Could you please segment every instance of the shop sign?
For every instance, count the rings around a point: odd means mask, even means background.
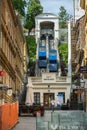
[[[12,96],[12,88],[10,88],[7,90],[7,94],[10,96]]]
[[[84,92],[81,90],[77,90],[73,93],[78,94],[82,94]]]
[[[82,73],[86,73],[87,71],[87,66],[81,66],[80,69],[81,74]]]
[[[47,74],[43,74],[42,77],[42,82],[47,83],[51,83],[56,81],[56,79],[55,74],[51,73],[53,74],[45,73]]]

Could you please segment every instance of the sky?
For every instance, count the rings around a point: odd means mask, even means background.
[[[62,6],[64,6],[65,10],[66,8],[67,13],[73,15],[73,0],[40,0],[41,4],[43,7],[43,12],[46,13],[52,13],[58,15],[58,14],[60,10],[58,9]]]

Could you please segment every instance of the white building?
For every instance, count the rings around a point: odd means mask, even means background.
[[[57,104],[58,100],[58,96],[61,95],[62,97],[62,103],[66,103],[68,98],[69,99],[70,99],[70,95],[71,79],[70,75],[69,75],[65,77],[63,76],[64,77],[59,76],[61,75],[59,55],[58,50],[59,32],[59,21],[57,16],[49,13],[46,13],[36,16],[35,20],[36,26],[35,30],[37,46],[36,59],[37,66],[36,67],[37,74],[36,77],[29,77],[28,81],[27,90],[26,100],[26,104],[39,103],[45,106],[46,107],[50,107],[51,105],[51,100],[55,100],[55,107]],[[50,72],[48,67],[50,63],[50,59],[49,54],[50,50],[52,50],[52,49],[57,51],[55,58],[56,56],[56,61],[55,59],[54,64],[58,64],[58,70],[55,72]],[[45,46],[46,50],[46,54],[44,57],[44,61],[48,61],[44,63],[46,63],[49,64],[45,67],[47,68],[39,68],[38,65],[39,60],[43,60],[43,55],[39,58],[38,52],[40,45],[41,47]],[[44,72],[40,70],[44,69]],[[42,40],[41,37],[43,36],[44,36]],[[51,39],[50,37],[51,35]],[[41,57],[42,59],[40,59]],[[54,60],[53,58],[52,60]]]
[[[59,55],[58,50],[59,34],[59,21],[58,16],[55,15],[50,13],[45,13],[41,14],[37,16],[36,15],[35,22],[35,33],[37,46],[36,55],[36,76],[39,75],[41,75],[42,72],[50,72],[49,66],[51,66],[52,69],[52,67],[56,68],[55,72],[59,72],[60,66]],[[56,58],[57,56],[56,62],[57,63],[53,64],[53,67],[52,64],[49,64],[49,56],[50,50],[56,50],[57,53]],[[46,49],[46,55],[44,59],[42,55],[42,58],[40,58],[39,54],[40,46],[43,47],[43,45]],[[45,65],[44,67],[39,67],[38,62],[42,65],[41,60],[45,60],[42,62],[46,64]]]
[[[74,14],[75,12],[74,16],[75,14],[74,18],[75,16],[75,21],[82,17],[84,14],[85,16],[85,12],[80,6],[80,0],[73,0],[74,2]]]
[[[61,94],[63,98],[63,103],[65,103],[68,101],[66,100],[70,98],[70,77],[60,77],[55,73],[44,73],[43,72],[42,77],[29,77],[28,82],[27,88],[26,103],[27,104],[39,103],[45,106],[46,107],[50,107],[51,105],[51,100],[55,100],[55,107],[57,104],[57,98],[58,94]]]

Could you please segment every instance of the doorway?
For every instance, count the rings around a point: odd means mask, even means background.
[[[50,107],[51,105],[51,100],[54,100],[54,93],[44,93],[43,97],[45,97],[43,99],[44,107]]]

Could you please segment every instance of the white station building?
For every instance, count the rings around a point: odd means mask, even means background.
[[[51,101],[54,100],[55,102],[55,107],[59,101],[62,105],[62,103],[66,103],[68,101],[66,100],[70,98],[71,79],[72,78],[68,75],[69,76],[61,76],[60,62],[58,50],[59,34],[59,21],[57,16],[53,14],[47,13],[43,13],[43,14],[36,16],[35,20],[36,26],[35,30],[37,47],[36,58],[36,75],[33,77],[29,77],[28,79],[27,92],[26,99],[26,103],[27,105],[35,103],[37,104],[41,103],[40,104],[44,105],[44,107],[50,107],[51,105]],[[44,54],[44,58],[39,52],[39,48],[44,46],[45,49],[46,47],[46,53],[42,53]],[[57,55],[51,55],[50,54],[50,50],[52,53],[52,50],[56,50],[57,54],[56,52]],[[54,57],[54,59],[52,59],[53,57],[51,57],[54,56]],[[56,58],[56,60],[54,60],[55,59]]]

